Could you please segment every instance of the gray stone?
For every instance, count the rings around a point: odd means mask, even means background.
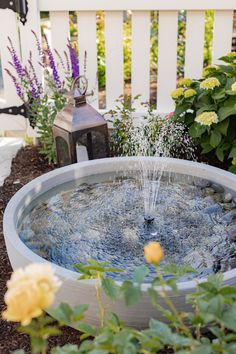
[[[213,204],[213,205],[203,209],[203,213],[204,212],[207,214],[217,214],[222,212],[222,207],[218,204],[217,203]]]
[[[206,188],[211,186],[211,182],[205,179],[196,179],[193,184],[198,187],[203,188],[201,189]]]
[[[236,220],[236,209],[232,210],[224,215],[220,220],[220,222],[225,224],[229,224],[234,220]]]
[[[219,193],[223,193],[224,191],[224,189],[221,185],[214,183],[211,185],[211,189],[212,187],[215,191],[215,192]]]
[[[208,251],[198,250],[196,250],[191,252],[184,257],[183,262],[184,263],[191,265],[193,268],[197,269],[205,267],[212,267],[213,265],[214,260],[210,253],[206,252]]]
[[[215,191],[212,187],[208,187],[204,189],[204,195],[207,196],[212,195],[216,192]]]
[[[228,237],[231,241],[235,241],[236,243],[236,224],[235,224],[231,226],[230,226],[227,231],[228,231]]]
[[[231,193],[225,193],[224,198],[223,196],[223,201],[226,203],[230,203],[232,199],[232,197]]]
[[[213,196],[214,201],[218,203],[222,202],[223,200],[223,194],[221,193],[215,193]]]

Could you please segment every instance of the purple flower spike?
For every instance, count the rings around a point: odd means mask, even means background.
[[[75,48],[73,47],[72,46],[69,40],[68,39],[68,44],[67,46],[69,50],[70,54],[71,67],[72,71],[72,77],[75,78],[78,76],[79,76],[79,64],[78,59]]]
[[[58,89],[62,87],[62,84],[56,67],[53,55],[48,43],[47,37],[45,36],[44,35],[47,46],[46,52],[48,56],[49,61],[49,65],[52,71],[54,81]]]
[[[25,101],[24,94],[22,90],[22,86],[18,83],[16,77],[7,69],[5,69],[6,73],[11,77],[16,89],[17,95],[21,98],[24,103]]]
[[[69,74],[70,70],[70,66],[69,59],[68,55],[66,51],[64,51],[65,58],[66,58],[67,71]]]
[[[35,32],[36,31],[31,30],[31,32],[32,32],[34,36],[36,41],[36,45],[38,50],[39,57],[41,58],[41,63],[40,66],[41,64],[44,68],[46,64],[46,59],[45,54],[42,48],[41,44],[37,35]]]
[[[35,83],[36,89],[35,87],[36,94],[38,97],[36,98],[39,98],[41,93],[43,92],[43,88],[41,83],[40,83],[36,74],[35,68],[33,64],[31,59],[29,59],[28,62],[33,75],[32,80],[32,85],[34,85]]]
[[[25,72],[24,69],[21,64],[19,57],[17,55],[12,43],[11,39],[8,36],[9,44],[10,42],[10,47],[7,47],[10,53],[12,59],[12,63],[15,69],[18,76],[21,80],[24,80],[25,76]]]

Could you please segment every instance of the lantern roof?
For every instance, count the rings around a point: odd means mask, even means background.
[[[106,120],[105,120],[101,114],[90,105],[86,103],[80,104],[77,108],[74,104],[70,103],[65,106],[63,110],[58,113],[54,122],[54,125],[67,131],[71,133],[82,130],[89,129],[103,125],[107,124]]]

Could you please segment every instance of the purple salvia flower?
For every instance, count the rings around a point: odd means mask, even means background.
[[[36,45],[38,50],[39,58],[40,56],[41,61],[40,65],[44,67],[43,68],[46,66],[46,58],[45,53],[42,48],[41,44],[37,35],[35,31],[31,30],[31,32],[32,32],[34,36],[36,41]]]
[[[19,58],[18,57],[14,48],[11,40],[9,36],[8,38],[10,45],[10,47],[7,47],[11,55],[12,61],[14,63],[12,63],[17,73],[18,77],[22,80],[24,80],[25,74],[24,68],[23,68]]]
[[[34,78],[31,78],[30,75],[26,69],[26,74],[28,81],[28,83],[30,87],[29,91],[34,99],[39,99],[40,97],[40,93],[37,87],[37,85],[35,88],[34,82]]]
[[[9,70],[5,68],[6,73],[11,77],[16,89],[17,94],[23,101],[24,103],[25,101],[24,94],[22,90],[22,86],[18,83],[16,78]]]
[[[71,45],[70,41],[68,41],[69,44],[67,46],[69,50],[70,56],[71,65],[72,73],[72,77],[75,78],[78,76],[79,76],[79,64],[78,59],[75,48]]]
[[[49,65],[52,71],[53,78],[55,83],[58,89],[62,87],[62,84],[56,67],[53,55],[48,43],[48,41],[46,35],[44,35],[47,46],[46,52],[47,52],[48,57],[49,61]]]
[[[33,80],[36,86],[36,90],[37,90],[39,97],[40,95],[43,91],[43,88],[41,83],[40,83],[36,74],[35,68],[33,64],[31,59],[29,59],[28,62],[30,66],[33,76],[32,80]]]
[[[64,51],[65,58],[66,58],[67,72],[70,72],[70,66],[69,59],[68,55],[66,51]]]
[[[62,58],[58,51],[55,49],[54,50],[57,56],[64,71],[66,71],[66,68]]]

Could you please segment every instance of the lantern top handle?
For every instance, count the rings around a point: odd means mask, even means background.
[[[82,96],[85,96],[87,91],[88,86],[88,82],[87,78],[83,75],[80,75],[75,78],[72,84],[72,90],[74,93],[74,98]]]

